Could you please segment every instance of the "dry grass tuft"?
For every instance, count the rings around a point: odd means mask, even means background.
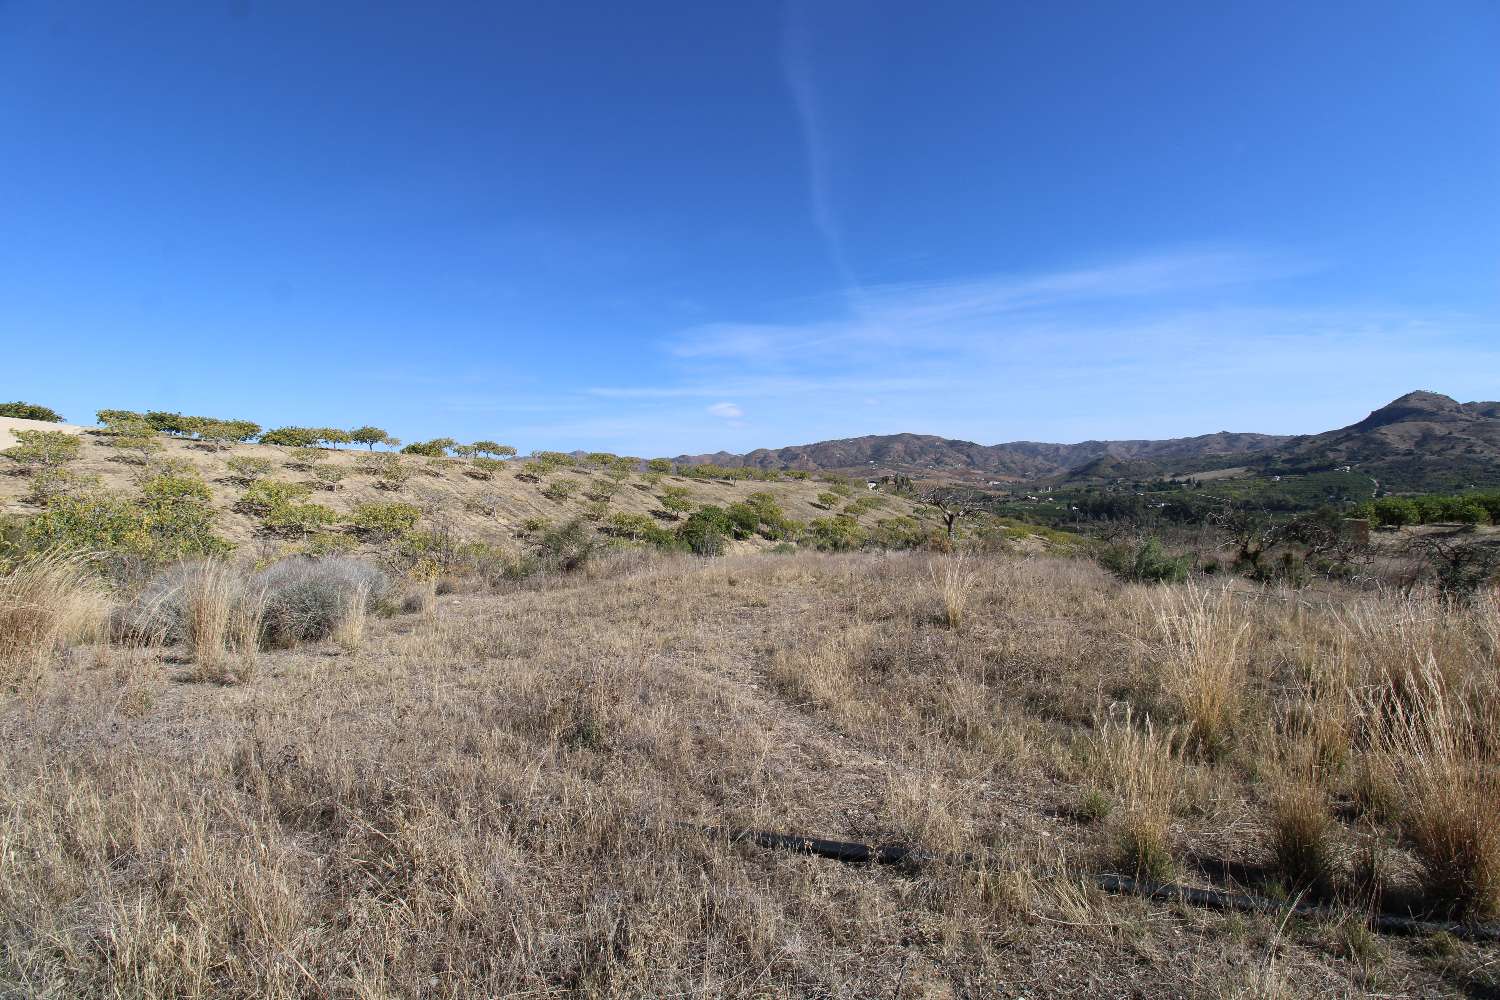
[[[931,587],[937,596],[941,611],[940,620],[950,628],[957,629],[964,623],[980,574],[967,553],[932,558],[928,566],[928,573]]]
[[[1335,877],[1334,829],[1327,792],[1317,781],[1305,778],[1288,777],[1283,779],[1272,796],[1270,849],[1278,869],[1291,887],[1297,890],[1311,890],[1320,895],[1327,894],[1333,886]]]
[[[81,559],[52,552],[29,558],[7,569],[0,577],[0,685],[10,686],[40,677],[49,669],[56,654],[68,645],[102,637],[109,613],[108,595]]]
[[[1128,709],[1121,718],[1104,722],[1094,745],[1094,763],[1097,782],[1113,791],[1122,806],[1113,812],[1119,850],[1117,864],[1136,877],[1161,880],[1171,875],[1173,863],[1168,827],[1183,784],[1183,768],[1175,747],[1175,730],[1157,731],[1148,717],[1141,726],[1136,725]]]
[[[1166,694],[1173,700],[1188,722],[1190,739],[1209,756],[1217,756],[1225,749],[1235,724],[1246,679],[1242,647],[1250,625],[1243,618],[1228,587],[1209,588],[1190,583],[1181,588],[1165,591],[1166,597],[1158,612],[1158,624],[1163,637],[1162,683]]]
[[[1394,793],[1404,832],[1425,871],[1425,887],[1432,898],[1463,915],[1487,918],[1500,914],[1500,741],[1500,719],[1492,691],[1449,691],[1435,662],[1417,676],[1407,678],[1406,697],[1373,703],[1370,710],[1380,716],[1378,742],[1372,749],[1372,769]],[[1477,693],[1484,696],[1473,701],[1465,696]]]

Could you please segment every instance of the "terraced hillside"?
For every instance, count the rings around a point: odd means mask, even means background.
[[[360,543],[351,526],[358,505],[401,503],[420,508],[422,528],[444,528],[458,538],[519,551],[540,522],[556,524],[580,517],[601,530],[617,515],[638,515],[670,529],[685,512],[703,505],[728,506],[757,493],[771,493],[787,518],[803,524],[845,513],[866,527],[903,514],[926,519],[929,514],[898,495],[871,496],[863,480],[837,488],[843,493],[830,493],[831,483],[816,479],[735,480],[611,471],[589,466],[583,459],[533,477],[523,471],[524,461],[477,463],[457,458],[431,458],[352,449],[303,449],[240,443],[219,451],[199,442],[160,435],[153,439],[158,448],[147,457],[110,445],[110,438],[90,429],[12,419],[8,428],[73,431],[82,442],[77,459],[66,463],[67,491],[97,491],[124,496],[139,494],[143,478],[164,470],[188,470],[210,488],[215,533],[231,543],[283,546],[306,541],[295,532],[268,530],[263,517],[243,502],[255,482],[270,482],[308,491],[302,501],[328,508],[338,519],[325,530],[351,544]],[[0,459],[0,512],[22,517],[37,513],[36,480],[17,462]],[[736,550],[770,546],[769,540],[754,538],[731,543]],[[664,508],[663,497],[675,490],[681,495],[677,513]],[[251,475],[245,467],[263,463],[265,472]],[[398,476],[387,472],[393,463],[401,470]]]

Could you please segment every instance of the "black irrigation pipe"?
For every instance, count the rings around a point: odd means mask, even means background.
[[[908,845],[872,845],[756,830],[697,827],[693,828],[735,843],[751,843],[764,848],[789,851],[853,864],[916,865],[938,862],[972,867],[977,861],[972,855],[939,856]],[[1343,915],[1329,907],[1303,902],[1282,902],[1251,894],[1208,889],[1196,889],[1177,884],[1141,880],[1114,874],[1097,874],[1091,877],[1098,889],[1115,894],[1132,895],[1153,901],[1172,902],[1221,911],[1290,915],[1323,919],[1336,919]],[[1445,932],[1458,938],[1500,944],[1500,923],[1475,923],[1430,920],[1396,914],[1378,913],[1366,917],[1372,930],[1395,935],[1422,935]]]

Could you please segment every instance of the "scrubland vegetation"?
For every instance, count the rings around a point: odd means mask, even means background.
[[[1452,579],[1373,557],[1335,522],[1225,524],[1209,550],[1139,534],[1103,542],[834,478],[724,479],[615,456],[539,453],[517,462],[491,441],[441,455],[340,452],[303,440],[276,447],[206,442],[124,419],[124,434],[19,437],[5,483],[12,510],[0,551],[0,993],[53,997],[731,996],[1488,995],[1500,988],[1495,945],[1437,930],[1401,939],[1370,931],[1380,913],[1458,922],[1458,930],[1500,922],[1500,599],[1488,570]],[[917,846],[937,860],[898,868],[852,866],[730,842],[712,831],[742,828]],[[1108,873],[1321,905],[1318,916],[1200,911],[1101,892],[1097,877]]]

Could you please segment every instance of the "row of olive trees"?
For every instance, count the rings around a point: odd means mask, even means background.
[[[402,441],[381,428],[371,425],[348,429],[325,427],[283,426],[266,430],[253,421],[188,415],[175,412],[106,409],[96,412],[97,419],[111,435],[133,439],[158,434],[201,441],[220,446],[255,441],[264,444],[295,448],[337,447],[359,443],[372,450],[378,445],[393,449],[402,447]],[[462,457],[508,458],[516,455],[516,448],[490,441],[480,441],[464,445],[449,437],[408,444],[401,450],[408,454],[437,457],[452,453]],[[26,406],[28,414],[35,411],[30,404],[13,404],[17,408]]]

